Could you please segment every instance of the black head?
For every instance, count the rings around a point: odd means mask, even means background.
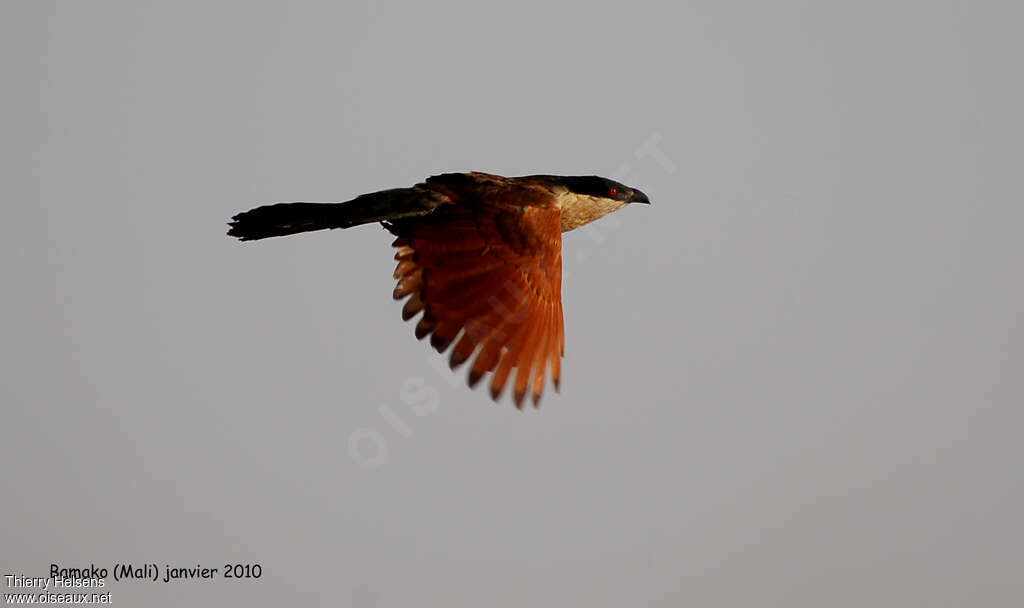
[[[579,194],[622,201],[626,203],[639,203],[650,204],[648,197],[642,192],[610,179],[597,176],[572,176],[561,178],[561,183],[572,192]]]

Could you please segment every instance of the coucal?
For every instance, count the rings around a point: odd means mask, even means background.
[[[497,400],[515,368],[514,402],[521,409],[528,388],[538,406],[549,366],[555,390],[559,388],[561,358],[565,349],[561,294],[561,234],[587,224],[630,203],[650,203],[645,193],[612,180],[596,176],[562,176],[540,175],[510,178],[479,172],[440,174],[414,186],[364,194],[344,203],[282,203],[259,207],[233,216],[228,234],[244,241],[379,222],[394,235],[397,285],[392,296],[397,300],[407,298],[401,313],[405,321],[422,312],[414,332],[419,340],[429,335],[432,346],[442,354],[454,343],[449,362],[454,370],[476,353],[467,381],[473,388],[485,373],[493,372],[490,389],[492,399]]]

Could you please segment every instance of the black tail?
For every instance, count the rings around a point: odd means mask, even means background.
[[[298,203],[283,203],[259,207],[234,216],[229,224],[230,228],[227,234],[244,241],[261,239],[323,229],[344,227],[341,222],[344,215],[338,208],[345,204],[333,203]]]
[[[268,238],[324,229],[345,228],[363,224],[429,213],[444,200],[443,196],[421,187],[387,190],[363,195],[345,203],[311,203],[305,202],[281,203],[259,207],[234,216],[227,234],[244,241]]]

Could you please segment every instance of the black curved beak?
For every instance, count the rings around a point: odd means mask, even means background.
[[[630,203],[636,203],[651,204],[646,194],[638,190],[633,190],[632,195],[629,200]]]

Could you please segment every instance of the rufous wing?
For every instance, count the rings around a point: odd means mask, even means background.
[[[451,346],[450,364],[453,370],[474,356],[467,381],[473,387],[485,373],[493,372],[490,391],[496,401],[516,371],[513,386],[515,404],[520,408],[528,390],[538,405],[549,370],[557,391],[564,340],[561,298],[561,234],[559,209],[549,206],[500,207],[482,204],[451,204],[427,216],[388,227],[396,234],[395,300],[406,298],[402,315],[407,320],[422,312],[415,331],[420,340],[429,335],[432,346],[442,354]]]

